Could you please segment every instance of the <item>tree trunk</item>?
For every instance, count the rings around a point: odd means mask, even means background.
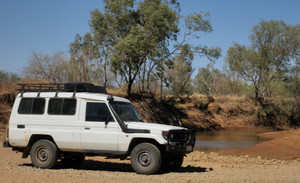
[[[127,89],[127,97],[126,98],[130,99],[131,91],[132,85],[134,80],[133,79],[129,79]]]
[[[107,59],[106,61],[107,56],[105,59],[104,68],[104,84],[103,84],[106,89],[107,81]]]
[[[163,99],[163,87],[162,83],[163,85],[162,78],[160,78],[161,83],[160,84],[160,101],[164,100]]]
[[[255,100],[258,101],[260,100],[260,96],[258,87],[255,86]]]
[[[145,93],[145,82],[146,68],[146,63],[142,64],[144,65],[142,75],[142,79],[141,84],[142,82],[142,87],[141,92],[144,93]]]

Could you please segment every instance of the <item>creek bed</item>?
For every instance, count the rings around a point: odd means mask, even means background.
[[[223,131],[217,131],[201,132],[197,132],[196,135],[196,139],[195,150],[207,152],[214,152],[225,151],[230,149],[237,148],[249,147],[254,145],[268,140],[257,136],[257,134],[261,132],[251,131],[238,131],[227,130]]]

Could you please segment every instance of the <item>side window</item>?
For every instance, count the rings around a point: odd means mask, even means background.
[[[64,99],[62,109],[62,114],[65,115],[74,115],[76,111],[76,99]]]
[[[74,115],[76,111],[76,99],[70,99],[56,98],[52,98],[49,100],[48,113],[48,114],[53,115]]]
[[[42,114],[44,113],[45,105],[45,99],[43,98],[22,98],[20,102],[19,108],[18,109],[18,113],[21,114]]]
[[[62,99],[50,99],[49,102],[48,110],[48,114],[61,114],[62,103]]]
[[[86,108],[86,121],[93,121],[97,122],[102,121],[102,122],[106,121],[106,120],[108,116],[110,120],[108,121],[114,121],[114,120],[106,104],[104,103],[96,103],[88,102]]]

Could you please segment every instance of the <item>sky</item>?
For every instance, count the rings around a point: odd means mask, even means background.
[[[104,3],[100,0],[0,0],[0,70],[20,74],[27,65],[32,53],[35,52],[52,55],[54,52],[63,51],[68,55],[69,45],[74,39],[75,35],[78,33],[82,36],[91,30],[88,24],[90,17],[90,11],[97,9],[103,11]],[[193,44],[205,45],[212,47],[221,47],[223,56],[216,61],[215,67],[219,69],[223,68],[225,61],[226,53],[230,46],[235,42],[245,45],[250,45],[249,36],[253,26],[257,24],[262,20],[282,20],[288,24],[295,25],[300,23],[300,0],[181,0],[181,14],[185,16],[195,12],[210,12],[210,18],[214,31],[211,33],[200,33],[200,40],[190,40]],[[208,64],[208,60],[204,58],[195,57],[193,65],[198,71],[198,67],[204,67]]]

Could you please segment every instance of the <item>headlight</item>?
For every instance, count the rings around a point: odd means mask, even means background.
[[[171,142],[174,138],[174,134],[169,132],[170,131],[164,131],[163,130],[162,135],[164,138],[165,139],[167,140],[171,140]],[[169,137],[169,138],[168,139],[168,137]]]
[[[191,134],[190,133],[186,133],[186,142],[188,145],[191,141]]]
[[[172,132],[170,135],[170,140],[173,140],[174,136],[174,134]]]

